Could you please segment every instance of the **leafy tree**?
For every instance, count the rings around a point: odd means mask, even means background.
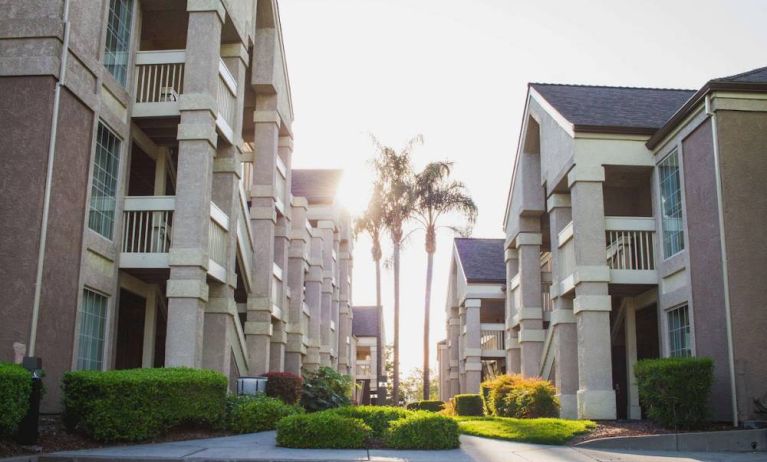
[[[426,287],[425,291],[423,349],[424,347],[423,368],[423,399],[428,400],[430,396],[430,391],[426,384],[430,383],[429,352],[429,329],[431,293],[433,274],[433,259],[436,248],[437,229],[441,227],[439,223],[446,215],[453,214],[461,215],[468,221],[463,234],[468,234],[477,217],[477,206],[467,192],[465,186],[462,182],[451,179],[452,162],[431,162],[419,173],[415,176],[413,185],[414,207],[412,214],[413,219],[418,222],[425,232],[425,248],[427,256]],[[456,226],[447,226],[451,229],[458,230]]]
[[[424,395],[423,371],[419,368],[415,368],[402,380],[401,387],[401,394],[402,402],[399,404],[404,404],[410,402],[420,401]],[[430,381],[429,391],[431,395],[438,396],[438,389],[439,385],[437,375],[433,374]]]

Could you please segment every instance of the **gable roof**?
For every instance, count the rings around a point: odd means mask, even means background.
[[[504,257],[504,239],[464,238],[455,238],[454,242],[457,252],[458,257],[468,283],[505,283],[506,279],[506,271]]]
[[[340,181],[343,175],[343,170],[339,169],[293,169],[292,174],[291,191],[294,196],[305,197],[309,203],[332,203],[335,199]]]
[[[767,83],[767,66],[755,69],[749,71],[729,76],[717,78],[710,81],[710,82],[723,83],[725,82],[730,83]]]
[[[573,124],[573,131],[588,132],[632,134],[645,134],[650,135],[663,125],[685,102],[695,94],[693,90],[624,87],[535,83],[530,83],[529,87],[537,92],[568,121]]]
[[[353,313],[352,326],[352,335],[359,337],[379,337],[380,333],[379,306],[353,306],[352,309]]]

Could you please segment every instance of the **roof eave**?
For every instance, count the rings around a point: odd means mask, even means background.
[[[652,136],[657,130],[657,128],[649,127],[636,127],[614,126],[586,125],[582,124],[576,124],[572,126],[575,133],[581,133],[629,135],[639,135]]]

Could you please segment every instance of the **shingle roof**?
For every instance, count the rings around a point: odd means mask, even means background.
[[[292,174],[291,191],[294,196],[305,197],[309,203],[318,203],[333,202],[344,170],[336,169],[293,169]]]
[[[454,240],[460,262],[468,283],[505,283],[506,279],[506,271],[504,259],[504,239],[462,238],[455,238]]]
[[[691,97],[695,94],[693,90],[622,87],[533,83],[529,85],[536,91],[564,117],[573,124],[575,131],[642,133],[650,134],[660,127]]]
[[[714,79],[710,82],[725,83],[723,82],[734,83],[767,83],[767,67],[762,67],[745,72],[729,76]]]
[[[377,337],[380,335],[379,328],[379,307],[375,306],[353,306],[352,335],[359,337]]]

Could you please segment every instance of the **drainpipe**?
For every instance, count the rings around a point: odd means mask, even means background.
[[[705,98],[705,106],[706,114],[710,116],[712,124],[713,146],[717,195],[719,231],[720,231],[720,241],[722,260],[722,271],[724,294],[724,298],[726,321],[726,329],[728,348],[729,369],[733,418],[733,424],[736,428],[739,424],[738,414],[733,342],[732,329],[732,320],[729,287],[727,255],[726,248],[723,209],[723,197],[722,182],[720,168],[720,155],[718,145],[718,139],[716,119],[716,115],[711,105],[710,93]]]
[[[47,232],[55,155],[61,90],[65,80],[70,32],[69,13],[69,0],[64,0],[63,21],[64,28],[62,48],[60,59],[59,78],[55,87],[53,109],[51,123],[51,133],[48,152],[48,157],[43,209],[38,256],[32,316],[27,356],[35,357],[35,350],[40,304],[42,280],[47,238]]]

